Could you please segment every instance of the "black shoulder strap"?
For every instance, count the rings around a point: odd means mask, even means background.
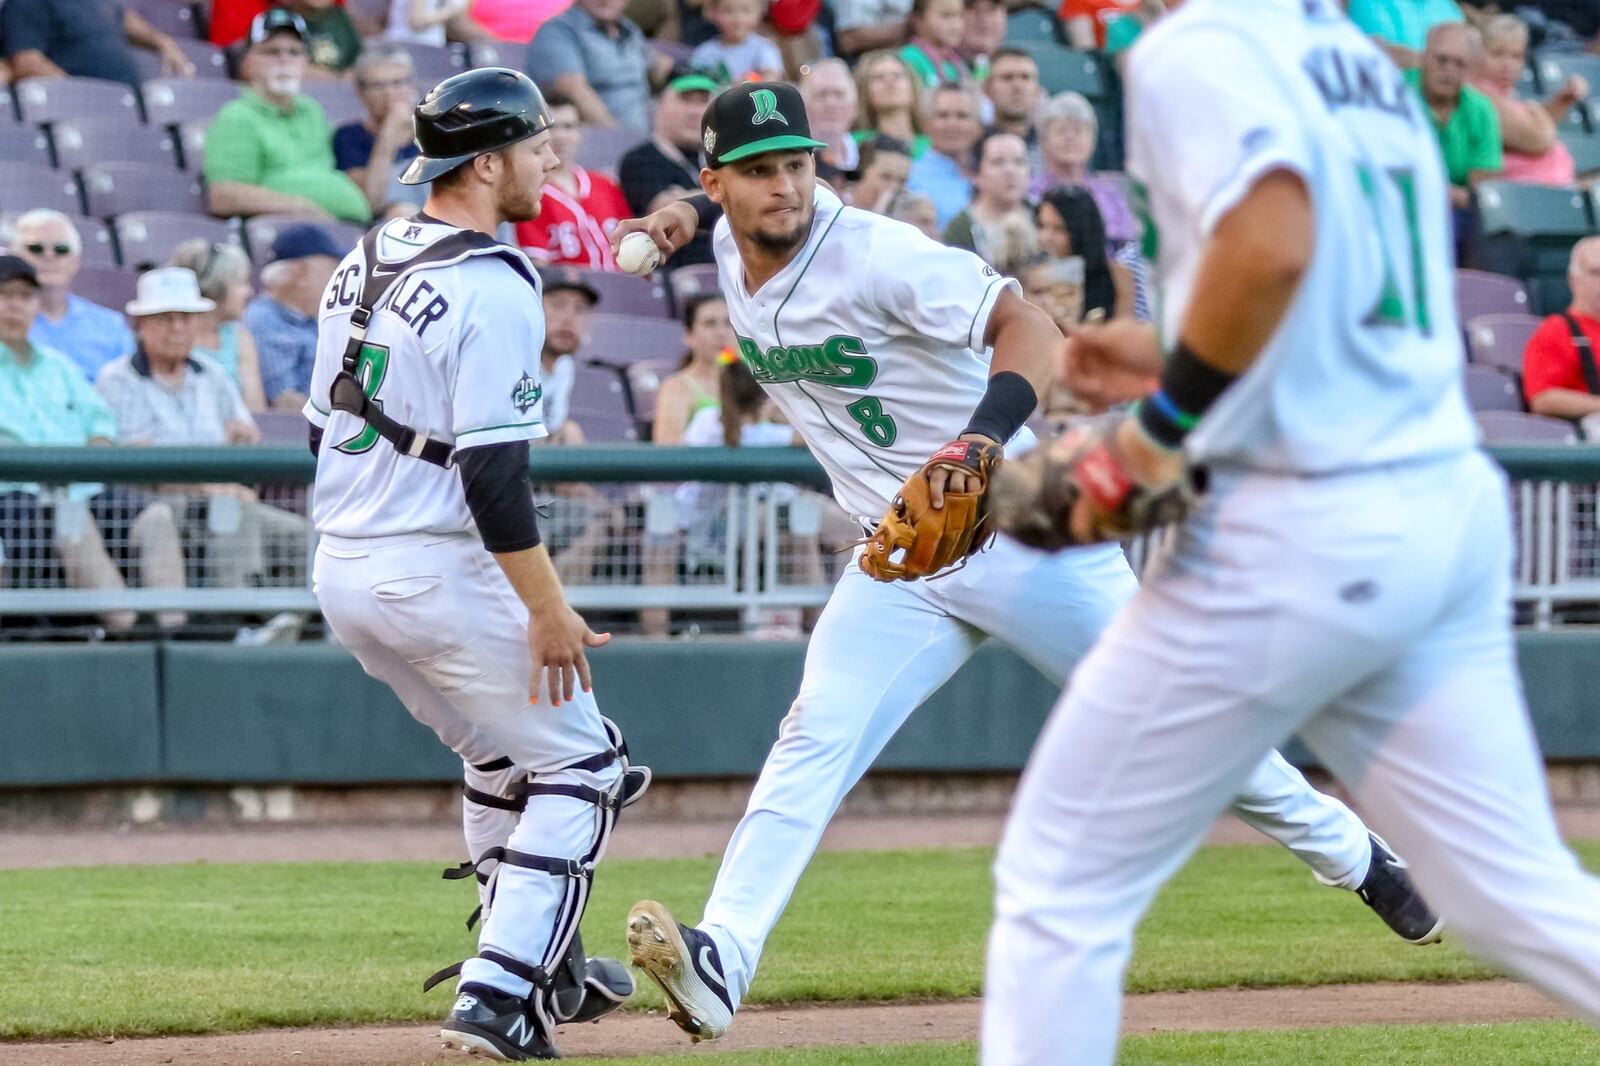
[[[365,271],[361,300],[351,314],[349,338],[342,359],[342,365],[330,388],[330,407],[362,419],[399,452],[448,469],[454,462],[454,445],[424,435],[383,413],[381,402],[369,398],[355,374],[371,317],[394,282],[411,269],[461,260],[476,254],[495,254],[510,266],[538,292],[538,282],[521,255],[485,234],[464,229],[436,241],[410,260],[394,265],[380,264],[376,248],[383,224],[370,229],[361,242]]]
[[[1579,364],[1588,392],[1592,395],[1600,395],[1600,367],[1597,363],[1592,344],[1573,315],[1568,312],[1561,314],[1567,324],[1578,355]]]

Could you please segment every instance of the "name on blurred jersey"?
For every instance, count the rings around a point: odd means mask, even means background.
[[[1402,75],[1387,58],[1380,55],[1353,54],[1334,47],[1320,47],[1310,52],[1301,64],[1331,112],[1346,108],[1362,108],[1380,111],[1416,125],[1416,118],[1412,94]]]

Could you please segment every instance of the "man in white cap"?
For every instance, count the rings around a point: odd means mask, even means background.
[[[221,365],[194,352],[195,316],[213,309],[213,302],[201,296],[196,275],[188,268],[172,267],[148,271],[139,278],[135,299],[125,306],[139,344],[132,355],[111,362],[101,372],[95,384],[116,418],[119,441],[124,444],[209,446],[257,443],[261,436],[238,389]],[[305,535],[305,518],[260,503],[250,489],[234,484],[199,485],[195,496],[174,498],[170,503],[203,503],[206,544],[206,582],[212,586],[239,587],[265,566],[264,538],[300,543]],[[180,515],[191,509],[177,506]]]

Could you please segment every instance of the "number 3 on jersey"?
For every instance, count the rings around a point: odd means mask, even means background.
[[[893,445],[897,437],[897,427],[892,417],[884,411],[880,400],[872,396],[865,396],[846,407],[847,413],[853,418],[869,441],[878,446],[887,448]]]
[[[367,343],[359,351],[355,375],[365,394],[375,405],[381,407],[377,394],[385,378],[391,350],[386,346]],[[337,450],[350,454],[361,454],[373,448],[380,438],[376,428],[366,424],[360,432],[336,446]]]

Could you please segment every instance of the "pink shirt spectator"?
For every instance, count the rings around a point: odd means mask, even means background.
[[[1527,155],[1506,149],[1503,154],[1503,181],[1555,186],[1572,185],[1576,179],[1574,160],[1565,145],[1558,138],[1549,150],[1540,155]],[[1473,85],[1501,105],[1510,108],[1533,109],[1543,107],[1538,102],[1517,99],[1514,89],[1501,87],[1483,77],[1472,80]]]
[[[528,43],[543,23],[571,7],[571,0],[472,0],[471,16],[499,40]]]

